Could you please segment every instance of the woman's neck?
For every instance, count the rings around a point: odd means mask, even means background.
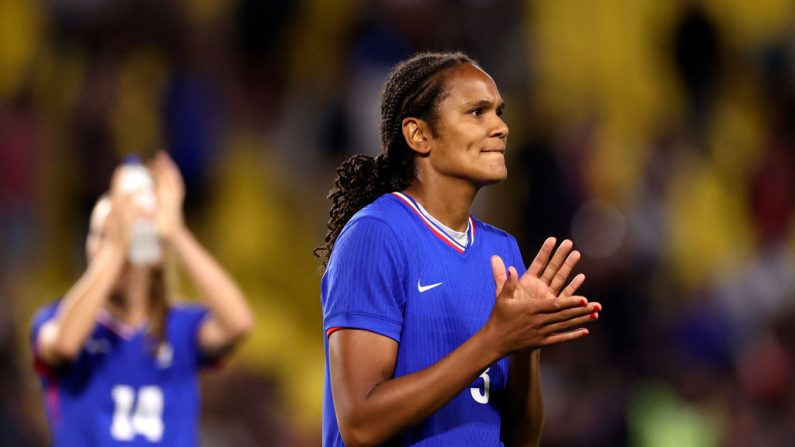
[[[456,231],[466,231],[472,204],[479,189],[468,182],[446,179],[442,181],[437,177],[433,182],[417,177],[403,192],[415,199],[428,213],[448,227]]]

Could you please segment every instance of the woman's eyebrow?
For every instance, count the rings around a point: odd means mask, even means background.
[[[505,107],[505,102],[501,100],[496,105],[493,101],[485,99],[478,100],[467,102],[462,105],[466,108],[489,107],[495,107],[496,109],[500,109]]]

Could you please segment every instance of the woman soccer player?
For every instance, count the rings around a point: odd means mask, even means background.
[[[170,303],[166,292],[162,262],[152,266],[137,265],[126,261],[132,221],[144,212],[121,187],[123,169],[114,173],[109,197],[100,199],[93,210],[86,247],[90,265],[77,283],[58,301],[38,311],[34,318],[31,337],[37,365],[45,392],[47,410],[55,446],[196,446],[199,405],[197,374],[199,368],[222,357],[253,328],[252,314],[238,286],[197,241],[183,223],[182,208],[184,188],[178,168],[166,154],[158,153],[152,164],[157,203],[154,213],[161,241],[185,269],[206,306]]]
[[[470,210],[479,188],[506,179],[505,151],[508,128],[501,118],[504,105],[493,79],[471,59],[460,53],[422,53],[396,66],[386,84],[381,103],[381,135],[384,152],[377,157],[354,156],[339,168],[325,247],[317,251],[326,266],[321,288],[326,338],[326,371],[322,436],[324,446],[395,445],[462,446],[538,445],[544,415],[539,380],[539,347],[587,336],[588,330],[577,327],[596,318],[601,306],[573,294],[585,278],[580,274],[560,292],[579,255],[566,240],[552,256],[556,240],[549,238],[526,273],[515,238],[470,216]]]

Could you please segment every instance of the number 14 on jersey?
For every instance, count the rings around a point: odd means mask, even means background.
[[[110,430],[112,438],[122,441],[132,441],[138,433],[151,442],[158,442],[162,439],[164,424],[162,419],[163,409],[163,393],[161,388],[157,386],[144,386],[136,391],[133,387],[125,385],[117,385],[112,388],[112,396],[114,403],[114,413]]]

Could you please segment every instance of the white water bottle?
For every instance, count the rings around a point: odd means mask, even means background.
[[[156,206],[155,184],[150,172],[141,162],[140,158],[136,156],[130,156],[125,159],[122,168],[121,188],[124,192],[133,194],[134,204],[151,215]],[[163,255],[156,224],[152,218],[139,217],[132,224],[128,252],[128,258],[131,263],[138,265],[152,265],[160,262]]]

